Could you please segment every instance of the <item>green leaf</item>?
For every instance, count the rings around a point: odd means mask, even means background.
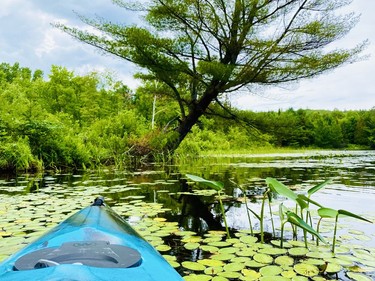
[[[321,189],[326,185],[332,182],[332,180],[330,179],[326,181],[311,188],[310,188],[307,192],[309,196],[309,197],[313,194]]]
[[[224,184],[222,182],[218,181],[213,181],[207,180],[201,177],[189,174],[186,174],[186,177],[191,180],[195,182],[197,182],[207,186],[208,187],[212,188],[218,191],[220,191],[224,188]]]
[[[318,208],[318,213],[320,217],[325,218],[336,218],[337,214],[338,216],[338,211],[334,209],[330,208],[323,207],[319,209]]]
[[[286,214],[288,218],[288,222],[289,222],[295,225],[312,234],[318,238],[324,243],[326,243],[323,237],[315,230],[303,220],[296,214],[294,212],[288,211]]]
[[[297,194],[295,193],[286,186],[277,180],[273,178],[268,177],[267,179],[266,177],[266,182],[270,189],[278,194],[286,197],[295,201],[296,201],[297,197]]]
[[[339,211],[338,209],[338,214],[347,216],[355,218],[361,220],[371,223],[373,223],[373,222],[367,219],[355,214],[345,210],[340,209]]]

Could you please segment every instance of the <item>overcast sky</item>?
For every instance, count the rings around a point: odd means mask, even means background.
[[[116,77],[130,87],[134,89],[137,83],[132,77],[136,70],[124,61],[98,52],[95,48],[75,40],[68,35],[51,26],[51,23],[59,22],[74,26],[83,26],[82,22],[77,18],[75,12],[90,17],[97,15],[119,22],[127,22],[131,17],[126,11],[112,4],[111,0],[1,0],[0,15],[0,62],[12,63],[19,62],[21,66],[31,68],[32,70],[41,69],[48,75],[52,65],[63,66],[77,74],[85,74],[92,71],[111,71]],[[352,47],[365,39],[370,39],[370,44],[364,53],[370,55],[369,59],[342,67],[328,74],[286,88],[272,88],[252,94],[244,92],[238,93],[232,101],[235,106],[245,109],[260,111],[284,109],[292,108],[341,110],[360,109],[369,109],[375,106],[374,84],[375,74],[375,0],[354,0],[350,7],[351,11],[361,14],[361,20],[346,38],[338,43],[343,47]]]

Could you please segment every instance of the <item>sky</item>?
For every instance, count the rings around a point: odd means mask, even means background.
[[[89,17],[99,16],[117,22],[128,23],[133,16],[123,9],[112,4],[111,0],[1,0],[0,17],[0,63],[4,62],[12,64],[18,62],[23,67],[27,67],[33,70],[42,69],[47,77],[52,65],[62,66],[78,75],[84,75],[92,71],[101,72],[111,72],[115,78],[122,81],[134,90],[140,83],[132,77],[138,69],[121,59],[102,53],[95,48],[78,41],[51,25],[57,22],[77,27],[85,27],[76,14],[80,14]],[[231,100],[234,106],[243,109],[256,111],[285,110],[291,108],[295,109],[358,110],[375,108],[375,88],[374,83],[375,75],[375,18],[373,12],[375,8],[375,0],[354,0],[347,9],[361,15],[361,20],[349,34],[337,43],[341,47],[353,47],[364,40],[369,38],[370,44],[364,52],[369,58],[355,63],[346,65],[326,74],[285,87],[274,87],[255,91],[251,93],[244,91],[235,94]]]

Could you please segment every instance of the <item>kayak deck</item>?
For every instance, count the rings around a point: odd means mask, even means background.
[[[76,213],[31,244],[15,254],[0,264],[0,280],[47,280],[144,280],[184,280],[169,263],[126,222],[109,207],[101,204],[94,204]]]

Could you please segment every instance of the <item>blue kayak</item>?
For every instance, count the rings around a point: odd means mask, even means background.
[[[121,280],[161,280],[165,281],[184,280],[172,266],[122,218],[109,207],[105,205],[102,198],[97,198],[93,204],[79,211],[61,223],[46,234],[10,257],[0,264],[0,281],[39,280],[72,280],[83,281],[108,280],[112,281]]]

